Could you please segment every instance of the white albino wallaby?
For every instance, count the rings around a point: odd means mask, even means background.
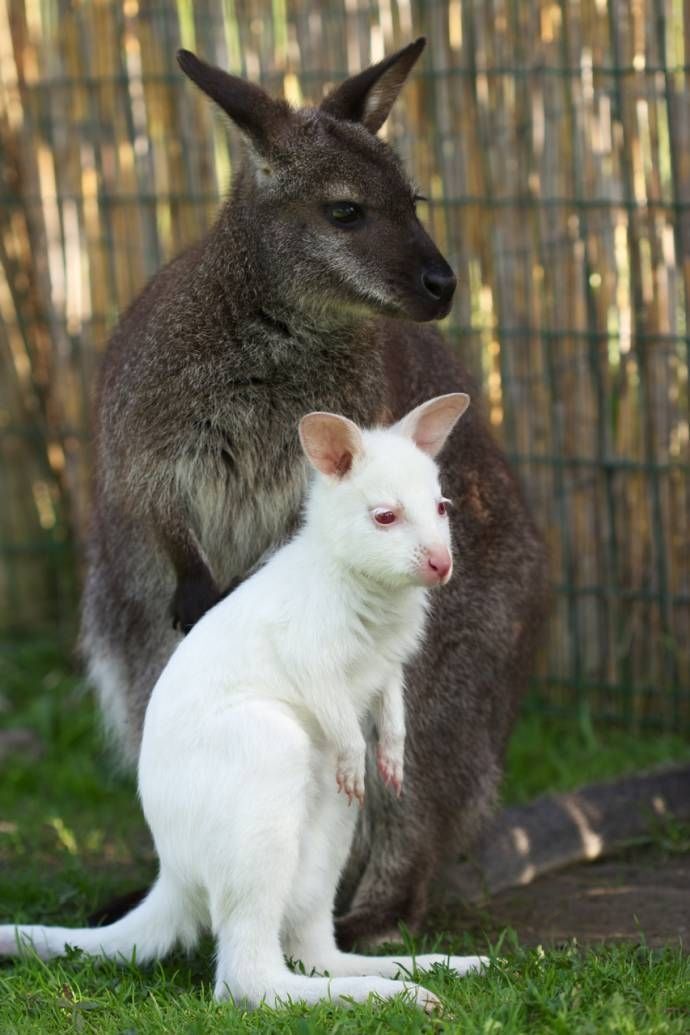
[[[218,948],[215,994],[250,1003],[351,998],[363,1002],[373,993],[385,999],[406,992],[420,1008],[431,1009],[439,1002],[432,993],[411,981],[393,978],[442,962],[462,974],[482,968],[483,957],[371,957],[340,952],[334,939],[333,904],[339,876],[348,854],[357,815],[351,800],[363,801],[365,765],[364,719],[372,714],[378,731],[378,769],[393,793],[401,793],[405,730],[402,670],[421,642],[429,587],[446,584],[452,573],[450,531],[435,458],[470,401],[460,392],[423,403],[392,428],[362,431],[346,417],[312,412],[300,420],[299,433],[304,453],[316,472],[309,489],[304,527],[248,580],[206,614],[175,651],[155,686],[146,715],[139,767],[140,796],[160,860],[160,876],[146,899],[124,918],[105,928],[74,929],[28,925],[0,927],[0,952],[11,955],[32,947],[43,959],[63,953],[66,943],[94,955],[152,960],[164,956],[176,943],[193,947],[203,927],[212,929]],[[329,976],[306,976],[290,971],[284,955],[301,960],[306,968]]]

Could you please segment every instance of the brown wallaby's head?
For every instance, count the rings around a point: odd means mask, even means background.
[[[285,102],[269,97],[261,88],[207,64],[188,51],[179,51],[178,60],[185,73],[229,115],[248,141],[248,164],[237,179],[232,205],[249,206],[259,262],[275,290],[294,305],[323,309],[353,309],[422,321],[440,318],[448,313],[456,283],[453,272],[415,216],[415,192],[392,149],[376,136],[426,41],[419,39],[381,62],[346,80],[326,97],[319,108],[294,111]]]

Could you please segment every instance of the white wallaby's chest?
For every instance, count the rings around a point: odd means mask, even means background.
[[[351,655],[345,667],[346,681],[360,712],[364,714],[369,710],[374,696],[380,693],[392,679],[397,678],[400,668],[410,660],[419,644],[423,633],[425,613],[423,601],[418,600],[388,617],[381,622],[364,624],[362,636],[354,638]]]

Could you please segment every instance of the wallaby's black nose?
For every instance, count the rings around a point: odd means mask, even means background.
[[[447,272],[436,270],[427,270],[422,273],[422,284],[427,294],[436,301],[447,305],[452,300],[456,285],[456,277],[448,267]]]

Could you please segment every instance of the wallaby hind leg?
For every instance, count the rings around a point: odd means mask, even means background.
[[[254,1007],[263,1001],[274,1005],[281,996],[287,996],[293,977],[285,962],[279,936],[298,867],[300,834],[305,822],[310,771],[310,742],[302,728],[281,710],[263,703],[234,707],[226,721],[225,740],[242,743],[244,754],[252,759],[251,771],[246,771],[230,758],[223,771],[214,773],[213,811],[218,816],[206,879],[211,926],[217,942],[215,995],[218,1000],[229,995]],[[237,785],[244,777],[244,787]]]
[[[340,951],[335,941],[333,907],[338,877],[346,858],[354,820],[353,810],[336,794],[328,781],[323,787],[302,839],[299,871],[286,916],[286,947],[289,954],[302,962],[306,971],[326,972],[332,977],[372,977],[408,979],[402,982],[418,1001],[426,996],[430,1006],[434,995],[409,980],[414,971],[428,970],[435,964],[445,964],[461,975],[480,970],[487,964],[486,958],[477,956],[456,957],[439,954],[425,955],[414,958],[403,955],[383,957],[358,955]]]
[[[296,844],[288,845],[284,838],[264,839],[262,848],[257,852],[249,851],[243,861],[254,875],[246,889],[228,888],[226,894],[220,886],[212,906],[213,927],[217,942],[217,967],[214,995],[219,1000],[231,995],[235,1002],[247,1004],[251,1009],[263,1003],[276,1008],[291,1001],[299,1001],[311,1004],[329,1000],[348,1006],[348,1000],[365,1003],[372,994],[385,999],[406,994],[420,1009],[431,1010],[439,1004],[432,993],[410,982],[394,981],[378,977],[313,977],[292,973],[287,966],[282,951],[280,936],[282,916],[287,906],[297,864]],[[275,868],[266,868],[266,861],[270,856],[276,860]]]
[[[335,758],[318,767],[317,785],[300,839],[299,867],[284,919],[283,933],[284,947],[289,956],[302,963],[308,973],[311,969],[331,971],[327,961],[336,952],[333,915],[335,895],[339,877],[347,857],[359,809],[349,805],[345,796],[337,791],[335,779]]]
[[[221,1000],[230,994],[235,1002],[255,1007],[262,1003],[275,1007],[297,1001],[313,1004],[323,1001],[332,1001],[345,1006],[351,1001],[365,1002],[373,995],[387,1000],[403,994],[422,1010],[429,1011],[439,1006],[439,1000],[429,991],[411,982],[395,981],[376,976],[320,977],[293,974],[285,963],[280,940],[281,918],[287,906],[297,864],[297,853],[281,839],[274,843],[264,840],[264,848],[256,855],[250,852],[244,861],[255,869],[249,892],[240,899],[236,897],[237,888],[233,888],[226,897],[220,888],[219,900],[212,905],[213,925],[218,945],[215,997]],[[276,861],[276,868],[266,872],[265,862],[270,853]],[[263,865],[265,879],[257,880],[256,875]],[[231,898],[235,901],[234,908],[226,908]]]
[[[263,1002],[276,1007],[293,1000],[312,1004],[328,999],[346,1006],[349,1000],[364,1002],[373,994],[387,999],[405,993],[422,1009],[433,1009],[439,1001],[430,993],[414,985],[375,977],[310,977],[292,973],[286,964],[281,936],[301,882],[305,860],[300,849],[305,834],[316,818],[308,813],[313,795],[311,757],[312,748],[301,728],[281,714],[271,715],[254,710],[251,735],[253,765],[250,791],[238,801],[235,788],[229,787],[235,835],[225,847],[221,842],[216,847],[217,856],[228,863],[224,872],[213,871],[213,884],[209,888],[209,905],[213,932],[217,941],[217,962],[215,995],[219,1000],[229,995],[253,1008]],[[335,799],[337,795],[334,779],[329,790]],[[329,892],[332,904],[333,881]],[[222,811],[222,801],[215,804]]]

